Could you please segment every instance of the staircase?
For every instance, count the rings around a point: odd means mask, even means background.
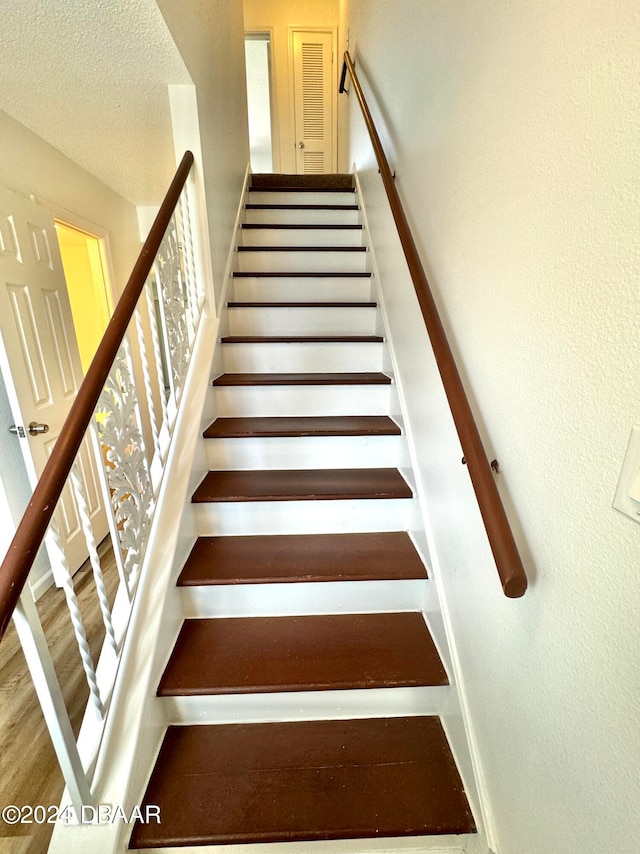
[[[135,824],[129,848],[153,850],[195,846],[335,840],[325,851],[371,851],[362,840],[384,839],[387,852],[414,841],[414,850],[463,850],[476,827],[438,712],[452,687],[423,615],[428,582],[426,568],[408,532],[420,525],[409,472],[398,468],[404,436],[390,413],[391,378],[383,370],[385,340],[351,176],[268,176],[253,176],[228,308],[228,331],[222,336],[223,372],[213,382],[215,418],[204,434],[209,471],[192,496],[200,534],[178,580],[186,617],[157,690],[169,725],[143,801],[161,807],[161,824]]]

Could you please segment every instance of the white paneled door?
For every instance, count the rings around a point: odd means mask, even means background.
[[[34,487],[49,457],[77,391],[82,375],[75,333],[53,218],[45,209],[27,199],[0,187],[0,363],[10,402],[16,430],[16,441],[20,445],[30,482]],[[87,559],[88,552],[75,498],[66,487],[56,517],[70,569],[74,571]],[[86,439],[79,456],[78,470],[88,504],[95,537],[98,542],[107,534],[108,525],[98,481],[95,460]],[[58,581],[55,564],[52,558],[54,577]]]
[[[334,156],[333,76],[332,72],[333,64],[333,32],[292,31],[296,160],[296,170],[299,174],[328,173],[335,171]]]

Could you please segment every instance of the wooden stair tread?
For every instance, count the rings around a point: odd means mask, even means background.
[[[384,340],[382,336],[372,335],[348,335],[302,336],[226,336],[221,338],[222,343],[229,344],[260,343],[379,343]]]
[[[295,385],[391,385],[391,378],[385,374],[376,372],[344,373],[232,373],[220,375],[212,381],[213,386],[262,386],[280,385],[284,386]]]
[[[270,192],[277,193],[350,193],[355,194],[355,188],[351,187],[324,187],[320,188],[316,187],[292,186],[277,186],[265,187],[251,186],[247,189],[251,192],[268,193]]]
[[[180,574],[177,586],[297,582],[395,580],[426,579],[426,570],[407,532],[377,532],[373,533],[305,535],[269,535],[202,537],[197,540]]]
[[[226,304],[230,308],[377,308],[377,302],[358,302],[354,301],[350,302],[330,301],[299,301],[277,302],[273,301],[269,302],[249,301],[241,302],[235,301],[231,301]]]
[[[417,613],[395,613],[200,619],[185,620],[158,688],[158,696],[186,696],[303,691],[340,690],[448,685],[448,679],[422,615]]]
[[[328,190],[343,191],[354,191],[354,182],[352,173],[326,173],[313,175],[309,174],[305,175],[286,173],[254,173],[251,177],[250,188],[257,191],[272,189],[279,190],[283,188],[293,190],[305,189],[318,192],[324,192]]]
[[[412,491],[396,468],[373,469],[349,469],[210,471],[193,494],[192,501],[196,503],[307,500],[397,499],[412,498]]]
[[[472,815],[440,721],[435,716],[334,721],[300,721],[283,723],[177,726],[169,727],[142,804],[159,805],[162,823],[135,824],[130,844],[131,848],[208,844],[267,842],[469,833],[475,830]]]
[[[401,431],[397,424],[387,416],[309,416],[303,417],[286,416],[282,417],[233,417],[216,419],[203,433],[204,438],[282,437],[329,436],[350,436],[399,435]]]

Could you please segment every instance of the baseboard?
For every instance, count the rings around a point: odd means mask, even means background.
[[[473,843],[473,851],[487,851],[495,837],[493,817],[487,794],[486,785],[470,713],[463,675],[446,599],[440,579],[437,551],[434,547],[425,490],[417,460],[417,452],[411,429],[410,418],[402,417],[407,437],[407,448],[415,479],[415,491],[430,557],[430,576],[435,586],[442,622],[442,634],[448,648],[446,659],[453,685],[456,689],[456,701],[449,714],[444,716],[443,724],[467,791],[480,831]],[[394,349],[393,337],[374,247],[368,242],[374,285],[377,290],[387,335],[387,354],[390,364],[385,366],[385,371],[394,377],[400,407],[404,415],[408,410],[403,389],[402,373],[399,369]],[[353,174],[364,227],[365,240],[371,241],[368,216],[359,174],[354,166]]]
[[[38,579],[33,584],[29,583],[30,588],[35,601],[38,601],[48,589],[54,585],[54,580],[52,570],[50,569]]]

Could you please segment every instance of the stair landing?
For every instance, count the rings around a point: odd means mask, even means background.
[[[161,824],[136,824],[130,843],[132,849],[195,845],[344,839],[474,833],[475,825],[439,719],[433,716],[355,720],[169,727],[143,803],[160,806]]]

